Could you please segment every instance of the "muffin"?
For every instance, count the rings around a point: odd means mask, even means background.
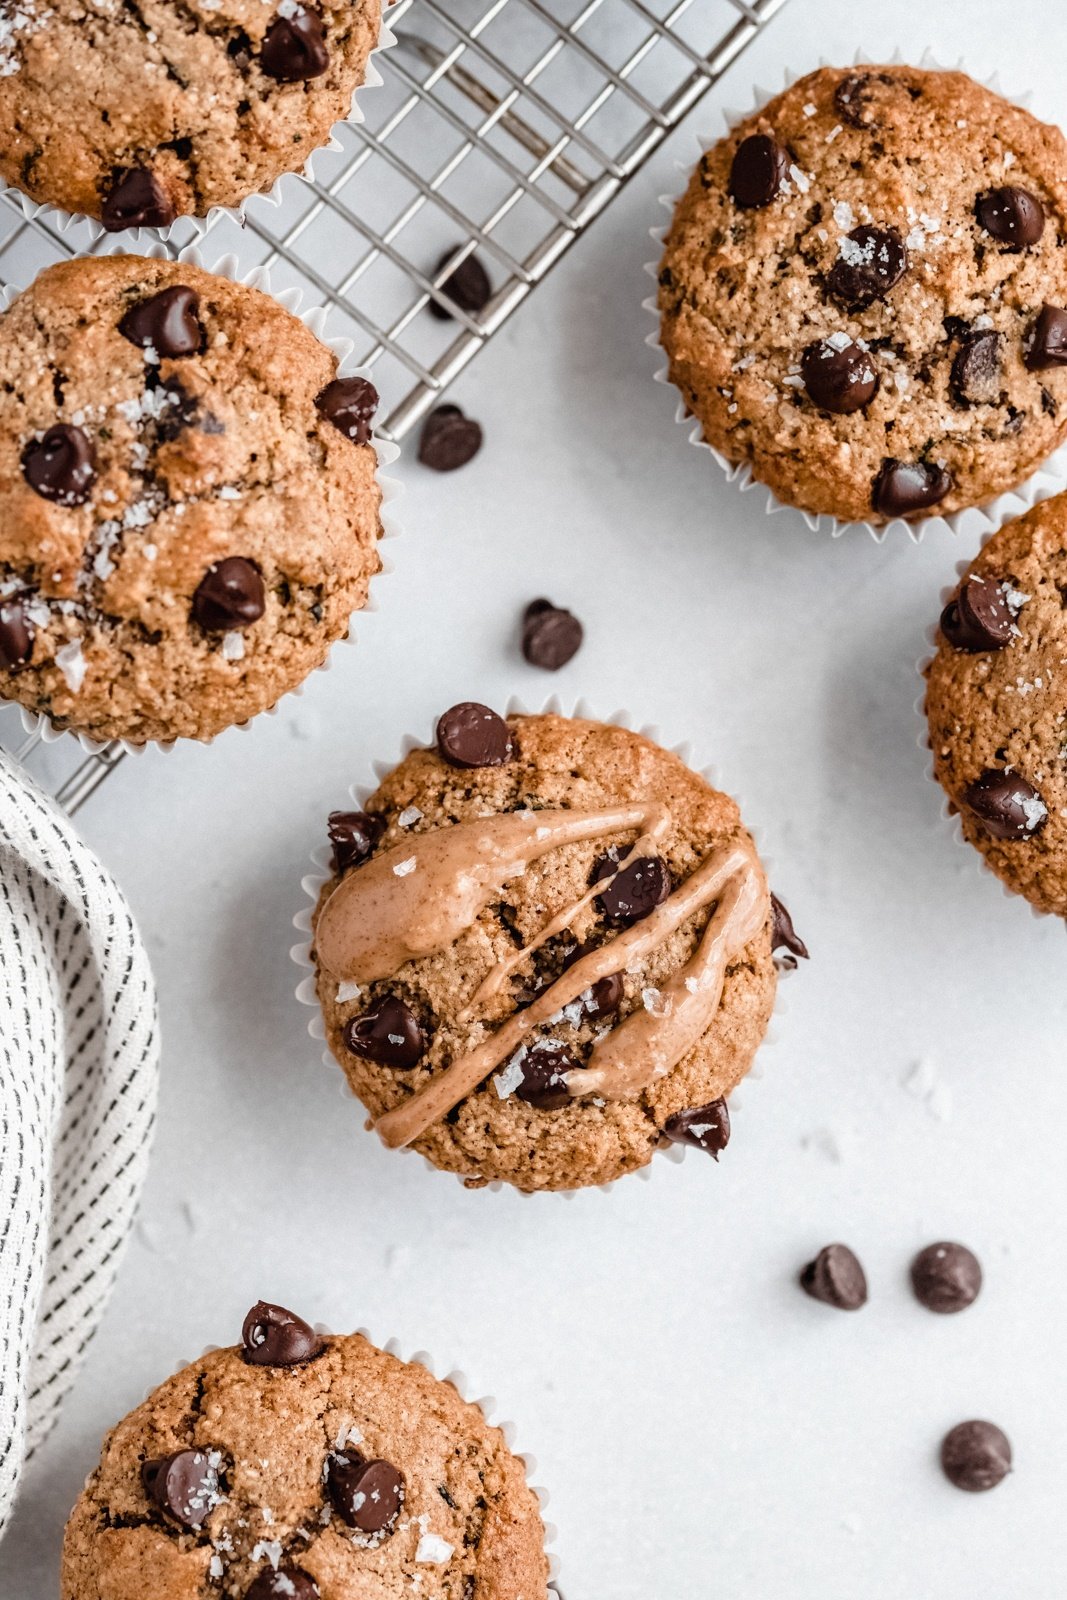
[[[466,702],[443,713],[435,748],[411,750],[358,812],[334,812],[328,820],[335,872],[322,888],[313,918],[312,962],[329,1045],[388,1147],[410,1146],[475,1188],[501,1179],[524,1191],[570,1189],[609,1182],[648,1163],[659,1146],[673,1140],[718,1155],[730,1135],[725,1098],[747,1071],[766,1030],[775,995],[774,943],[807,953],[769,894],[762,867],[735,804],[668,752],[628,729],[551,714],[502,718],[485,706]]]
[[[324,1337],[283,1307],[260,1302],[247,1313],[239,1346],[213,1350],[166,1381],[111,1431],[67,1525],[61,1572],[61,1600],[190,1600],[207,1594],[238,1600],[398,1600],[416,1593],[424,1600],[546,1600],[548,1568],[538,1501],[502,1434],[449,1383],[376,1348],[362,1336]]]
[[[993,873],[1042,912],[1067,917],[1067,494],[1045,501],[994,535],[971,565],[940,616],[936,654],[926,668],[926,706],[935,773],[960,820],[964,837],[979,850]]]
[[[122,256],[78,259],[48,268],[0,317],[0,453],[0,694],[64,727],[104,740],[206,739],[270,706],[318,665],[366,599],[369,581],[378,568],[379,493],[370,428],[377,395],[365,379],[336,377],[336,358],[305,326],[268,295],[180,262]]]
[[[888,66],[819,70],[801,79],[704,154],[675,212],[658,274],[661,335],[672,377],[711,445],[732,463],[743,463],[782,500],[812,513],[878,525],[976,506],[1020,483],[1065,438],[1067,412],[1067,145],[1061,133],[959,73]]]
[[[0,27],[0,175],[35,200],[99,219],[107,230],[166,226],[183,214],[203,216],[214,206],[236,206],[287,172],[299,170],[349,108],[381,29],[381,0],[277,0],[189,0],[180,7],[158,0],[139,6],[83,5],[78,0],[20,0]]]

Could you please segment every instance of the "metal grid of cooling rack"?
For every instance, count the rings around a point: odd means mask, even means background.
[[[297,286],[331,307],[331,332],[352,337],[360,363],[373,369],[387,418],[382,431],[399,440],[412,430],[482,347],[787,0],[395,0],[388,17],[398,44],[375,57],[383,85],[360,96],[364,122],[344,126],[338,148],[315,157],[315,181],[283,183],[280,204],[254,199],[242,219],[218,215],[206,227],[184,220],[171,232],[170,249],[197,242],[208,264],[232,250],[246,267],[266,265],[277,287]],[[24,283],[46,264],[73,253],[113,248],[114,239],[96,240],[83,222],[60,229],[47,213],[29,221],[10,199],[0,210],[0,282]],[[74,813],[123,757],[117,746],[85,758],[56,788],[57,799]],[[443,285],[460,260],[476,252],[488,273],[493,296],[475,313],[453,303]],[[41,742],[32,735],[13,749],[25,761]],[[431,301],[448,316],[426,316]]]

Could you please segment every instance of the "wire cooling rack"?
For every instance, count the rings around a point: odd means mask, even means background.
[[[361,364],[373,368],[387,420],[381,430],[399,441],[417,425],[457,376],[787,0],[396,0],[387,14],[398,44],[375,57],[384,84],[360,96],[365,122],[342,129],[338,148],[315,157],[315,182],[283,182],[280,203],[254,198],[242,219],[220,214],[205,226],[183,220],[171,233],[170,249],[197,242],[208,265],[232,250],[245,268],[266,264],[275,287],[303,287],[308,298],[331,305],[331,333],[352,337]],[[61,227],[46,213],[28,220],[16,200],[0,204],[0,282],[24,285],[45,265],[73,254],[114,248],[114,237],[94,241],[86,223]],[[45,762],[57,798],[73,814],[123,757],[113,744],[57,777],[56,745]],[[458,263],[475,252],[489,274],[493,296],[475,313],[453,303],[443,285]],[[40,735],[19,736],[9,708],[0,719],[0,740],[24,762],[40,750]],[[63,739],[67,767],[78,745]],[[431,301],[448,317],[426,315]]]

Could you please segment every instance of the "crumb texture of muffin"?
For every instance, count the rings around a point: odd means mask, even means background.
[[[935,656],[926,668],[926,706],[935,773],[959,818],[964,836],[982,854],[988,867],[1008,886],[1041,911],[1067,918],[1067,493],[1045,501],[995,534],[970,566],[942,612]]]
[[[668,1138],[718,1154],[730,1134],[724,1099],[748,1070],[764,1034],[776,991],[771,902],[762,869],[735,802],[643,736],[619,727],[552,714],[501,718],[482,706],[460,706],[443,714],[436,747],[412,750],[357,813],[331,817],[336,870],[318,898],[313,940],[317,988],[330,1046],[387,1145],[411,1145],[439,1168],[462,1175],[471,1187],[500,1179],[526,1191],[600,1185],[645,1165]],[[472,714],[485,738],[471,740]]]
[[[236,207],[251,194],[269,188],[281,174],[299,169],[350,109],[352,95],[363,81],[368,56],[379,40],[381,0],[318,0],[314,6],[286,0],[276,6],[257,0],[150,0],[135,6],[104,0],[87,7],[78,0],[17,0],[0,31],[0,122],[6,136],[0,147],[0,176],[36,201],[103,220],[105,227],[166,226],[181,214],[203,216],[214,206]]]
[[[818,69],[746,119],[700,159],[667,233],[659,276],[661,335],[672,377],[710,444],[731,462],[744,464],[783,501],[811,512],[880,525],[978,506],[1020,483],[1064,438],[1067,420],[1067,145],[1062,134],[963,74],[892,65]]]
[[[181,262],[123,256],[75,260],[46,269],[0,318],[0,455],[0,694],[92,738],[166,741],[181,736],[204,739],[267,708],[319,666],[365,600],[378,560],[380,490],[369,418],[377,397],[365,379],[336,379],[336,358],[304,325],[268,295]]]
[[[266,1318],[289,1338],[278,1351],[237,1347],[214,1350],[166,1381],[112,1430],[68,1522],[62,1559],[61,1600],[371,1600],[399,1600],[415,1593],[427,1600],[546,1600],[548,1571],[540,1509],[521,1462],[478,1407],[463,1400],[453,1385],[374,1347],[363,1336],[319,1337],[285,1309],[260,1303],[248,1316]]]

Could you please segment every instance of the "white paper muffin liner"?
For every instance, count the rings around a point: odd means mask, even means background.
[[[360,376],[374,381],[369,369],[352,364],[353,341],[346,338],[326,335],[327,309],[314,303],[302,309],[303,291],[299,289],[274,290],[268,269],[259,266],[242,273],[237,256],[228,253],[207,267],[197,246],[188,246],[175,257],[157,240],[140,251],[130,251],[118,243],[105,255],[139,255],[143,258],[177,260],[270,295],[287,311],[298,318],[336,358],[338,376]],[[392,562],[380,551],[383,542],[397,538],[402,530],[398,504],[403,492],[402,480],[384,475],[382,469],[392,466],[401,455],[398,445],[372,431],[372,440],[378,460],[377,483],[381,493],[379,513],[381,532],[377,545],[381,565],[371,579],[366,604],[350,616],[347,634],[334,641],[315,673],[329,670],[335,646],[355,643],[355,630],[361,614],[378,609],[373,589],[379,580],[392,572]],[[75,739],[88,755],[119,748],[131,755],[152,748],[170,752],[178,742],[208,744],[236,730],[247,731],[259,715],[273,715],[284,698],[302,693],[306,677],[257,716],[235,723],[208,739],[159,741],[97,740],[75,729],[57,727],[46,714],[19,707],[24,729],[49,744],[68,737]],[[9,286],[0,288],[0,314],[7,309],[22,291]],[[13,704],[17,702],[0,700],[0,704]]]
[[[915,741],[924,759],[925,774],[941,795],[940,824],[956,849],[964,851],[972,860],[979,876],[996,884],[1005,898],[1026,904],[1032,916],[1038,920],[1061,920],[1067,933],[1067,919],[1060,919],[1030,903],[1019,891],[1012,888],[999,877],[988,864],[984,854],[966,839],[958,810],[954,810],[947,794],[937,777],[926,709],[926,670],[939,653],[939,624],[935,621],[925,631],[926,649],[915,664],[920,686],[914,707],[919,723]],[[984,535],[975,557],[962,559],[956,562],[956,582],[941,589],[938,617],[956,592],[959,583],[972,565],[978,554],[992,538],[995,530],[988,530]]]
[[[726,477],[743,493],[759,489],[764,495],[767,516],[784,512],[803,519],[810,529],[837,537],[864,530],[878,543],[904,535],[919,544],[927,531],[958,533],[978,531],[988,536],[1038,502],[1067,488],[1067,442],[1059,447],[1024,482],[981,506],[968,507],[948,516],[935,515],[913,522],[899,517],[879,526],[867,521],[843,521],[827,513],[814,513],[784,502],[754,474],[750,463],[731,461],[704,439],[701,423],[687,412],[685,402],[669,377],[669,359],[661,341],[657,294],[642,302],[656,324],[644,342],[658,353],[662,363],[653,374],[657,383],[667,386],[679,397],[674,421],[688,430],[689,443],[710,453]],[[786,69],[782,90],[766,90],[753,84],[751,106],[746,110],[723,109],[724,127],[720,132],[697,136],[698,157],[811,70]],[[650,230],[660,255],[644,269],[657,285],[664,243],[677,207],[692,176],[694,163],[675,163],[683,183],[677,192],[659,197],[660,205],[667,211],[667,220]],[[1031,95],[1005,95],[997,74],[983,81],[983,86],[1025,110]],[[967,70],[963,60],[948,68],[926,49],[916,65],[928,71]],[[860,49],[851,64],[858,66],[886,64],[886,56],[873,56]],[[910,60],[898,49],[887,59],[890,65],[906,64]],[[820,58],[819,66],[838,65]]]
[[[136,228],[110,234],[99,220],[80,213],[72,213],[46,202],[35,202],[15,185],[0,186],[0,197],[12,203],[29,222],[39,220],[62,234],[76,224],[84,224],[91,244],[105,235],[126,241],[122,246],[123,252],[147,254],[150,243],[170,240],[184,223],[200,239],[217,220],[228,217],[243,227],[247,208],[251,202],[258,200],[277,208],[284,202],[294,183],[315,181],[314,162],[323,152],[335,152],[343,148],[336,134],[348,124],[358,125],[366,121],[359,102],[366,92],[382,86],[383,80],[375,59],[378,54],[395,46],[398,42],[386,19],[393,0],[382,0],[382,19],[378,42],[369,53],[362,82],[354,90],[348,114],[333,125],[324,144],[314,150],[300,170],[282,173],[269,189],[251,193],[236,207],[214,206],[202,218],[184,214],[164,229]]]
[[[290,948],[291,959],[304,973],[295,989],[297,1001],[315,1011],[307,1025],[310,1037],[325,1043],[325,1026],[316,991],[315,968],[311,952],[312,916],[323,885],[333,876],[330,847],[324,844],[311,852],[312,871],[300,881],[307,902],[293,919],[293,924],[305,937]],[[598,722],[631,730],[673,754],[713,788],[725,793],[713,767],[695,763],[689,742],[667,745],[657,725],[636,726],[634,718],[624,709],[604,716],[582,699],[568,710],[555,695],[543,705],[534,709],[512,696],[503,715],[557,715]],[[481,1187],[494,1192],[510,1191],[528,1199],[543,1195],[570,1200],[594,1188],[607,1195],[619,1183],[635,1177],[647,1182],[664,1160],[679,1166],[694,1147],[664,1142],[655,1149],[652,1160],[636,1170],[600,1185],[582,1185],[572,1189],[527,1191],[498,1178]],[[765,1058],[781,1042],[777,1024],[788,1009],[782,998],[782,980],[793,969],[777,961],[778,981],[771,1017],[750,1069],[728,1097],[731,1122],[741,1107],[741,1088],[762,1078]],[[414,749],[433,747],[436,739],[432,728],[428,737],[405,735],[395,760],[372,762],[375,782],[350,787],[349,794],[357,809],[362,807],[381,782]],[[341,1065],[327,1045],[322,1054],[322,1062],[337,1074],[342,1093],[364,1110]],[[734,796],[745,826],[752,837],[769,882],[774,866],[760,847],[760,833],[746,821],[743,803]],[[395,1153],[418,1157],[426,1168],[436,1173],[442,1170],[409,1146]],[[461,1174],[447,1174],[464,1186],[466,1181]],[[706,1160],[704,1152],[694,1152]]]

